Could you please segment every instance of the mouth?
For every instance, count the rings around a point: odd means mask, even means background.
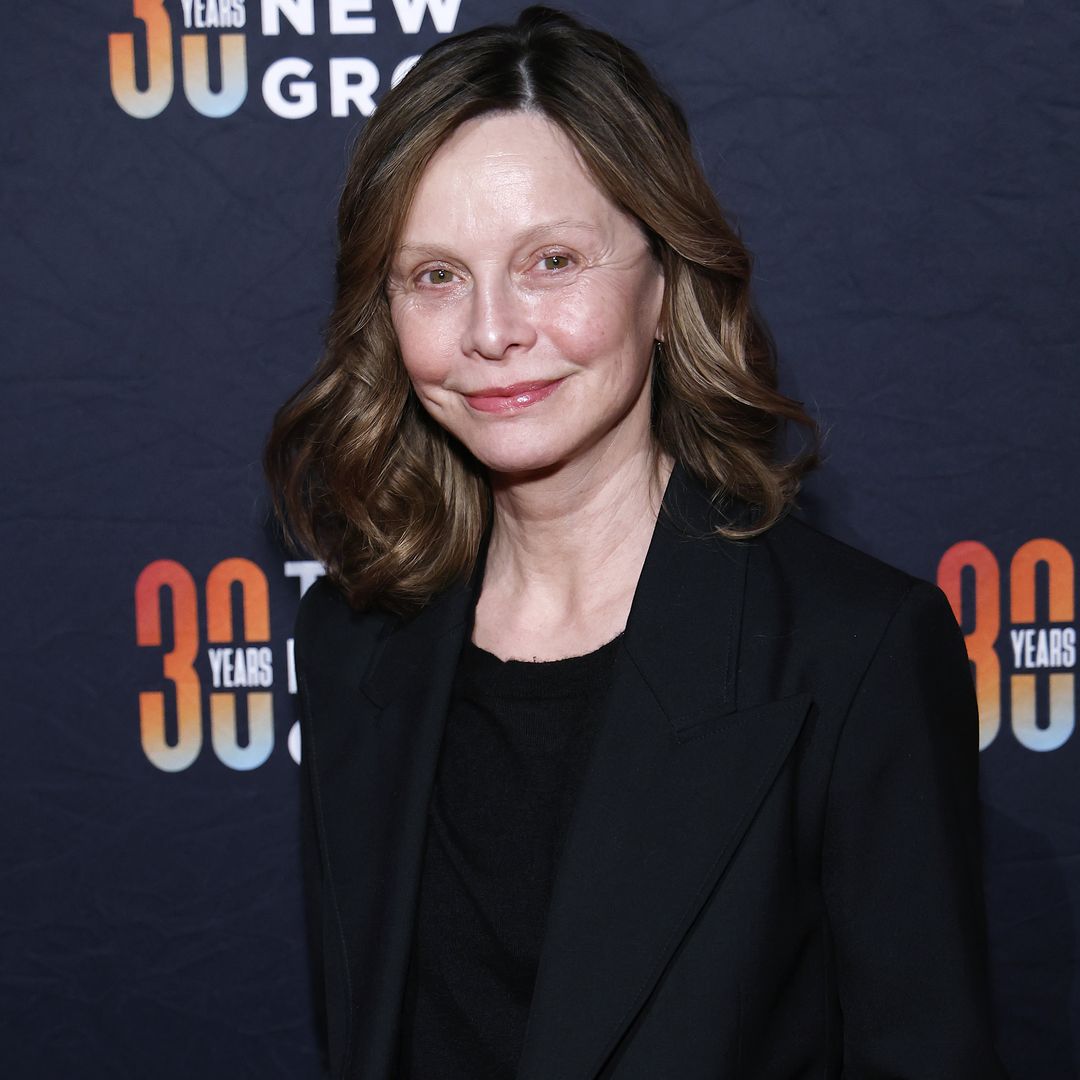
[[[472,393],[462,394],[468,404],[474,410],[487,413],[502,413],[520,411],[543,400],[552,395],[564,379],[523,382],[501,387],[491,387]]]

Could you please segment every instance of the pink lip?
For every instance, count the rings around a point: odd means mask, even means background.
[[[524,408],[543,400],[552,394],[563,380],[523,382],[503,387],[491,387],[475,393],[464,394],[465,399],[472,408],[482,412],[495,413],[512,411]]]

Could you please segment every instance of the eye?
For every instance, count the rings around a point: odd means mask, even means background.
[[[423,270],[420,276],[421,283],[425,285],[432,285],[437,286],[450,284],[454,280],[455,276],[452,271],[444,267],[436,267]]]
[[[551,254],[542,257],[540,261],[545,270],[554,271],[564,270],[570,263],[570,256],[563,254]]]

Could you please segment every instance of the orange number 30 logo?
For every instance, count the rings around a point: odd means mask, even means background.
[[[198,758],[203,742],[202,686],[195,665],[200,645],[198,590],[190,572],[177,561],[164,559],[151,562],[140,574],[135,585],[136,638],[138,646],[161,648],[165,645],[162,598],[166,589],[171,596],[171,646],[162,658],[162,675],[171,686],[175,707],[175,740],[168,739],[166,717],[166,693],[162,690],[141,691],[139,698],[141,744],[149,761],[167,773],[185,770]],[[259,655],[266,675],[259,684],[269,686],[269,648],[253,649],[250,644],[270,642],[269,592],[265,573],[249,559],[230,558],[215,565],[206,581],[207,642],[224,645],[241,639],[249,648],[228,651]],[[274,748],[272,692],[247,689],[247,740],[241,743],[237,714],[238,691],[213,691],[209,699],[211,742],[215,755],[230,768],[247,771],[264,763]],[[233,586],[239,586],[242,596],[243,633],[235,635],[232,605]]]
[[[1011,560],[1008,577],[1009,621],[1008,649],[1014,660],[1014,672],[1004,681],[997,647],[1002,623],[1002,576],[997,557],[983,544],[973,540],[954,544],[944,555],[938,567],[938,584],[948,597],[958,620],[969,629],[964,637],[973,666],[980,710],[980,748],[985,748],[998,736],[1001,727],[1003,689],[1007,694],[1012,731],[1018,742],[1032,751],[1058,750],[1071,736],[1075,726],[1075,671],[1076,653],[1074,564],[1069,549],[1055,540],[1040,537],[1022,544]],[[1044,567],[1046,585],[1044,626],[1037,626],[1037,569]],[[962,577],[966,570],[972,575],[972,610],[964,612]],[[1046,679],[1044,716],[1038,715],[1039,679]]]

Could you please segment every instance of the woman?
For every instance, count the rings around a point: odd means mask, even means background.
[[[785,514],[812,455],[779,462],[774,443],[784,420],[813,427],[799,406],[776,392],[770,349],[748,301],[749,260],[695,163],[684,118],[632,51],[560,13],[534,7],[510,27],[487,27],[440,43],[384,100],[357,144],[341,203],[337,300],[323,364],[278,416],[266,460],[292,531],[327,564],[328,578],[306,594],[297,629],[312,880],[333,1075],[362,1078],[755,1078],[832,1077],[989,1078],[1001,1075],[988,1034],[978,862],[976,712],[961,637],[940,592],[816,533]]]

